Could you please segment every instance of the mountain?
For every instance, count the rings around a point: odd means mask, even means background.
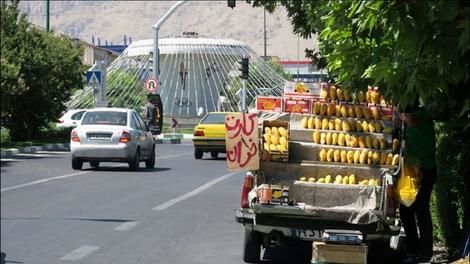
[[[99,37],[102,46],[106,41],[115,45],[124,43],[124,36],[133,40],[149,39],[153,37],[153,31],[152,27],[177,1],[56,1],[50,0],[50,29],[91,43],[93,36],[96,44]],[[232,9],[227,6],[227,1],[188,1],[177,9],[161,27],[158,38],[181,36],[183,32],[197,32],[199,37],[216,38],[229,38],[245,42],[261,56],[264,54],[264,8],[254,8],[245,2],[240,0],[236,2],[236,7]],[[317,48],[317,41],[313,39],[303,40],[292,33],[292,28],[285,9],[280,7],[273,14],[266,13],[267,56],[279,56],[283,60],[305,60],[305,48]],[[38,1],[21,1],[20,10],[24,12],[32,23],[44,27],[46,23],[46,0]]]

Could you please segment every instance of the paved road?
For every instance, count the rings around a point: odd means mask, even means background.
[[[156,168],[151,170],[142,168],[137,172],[128,171],[127,164],[103,163],[96,171],[85,165],[82,171],[71,170],[69,153],[59,152],[41,152],[34,154],[17,156],[12,159],[1,160],[1,251],[6,253],[7,263],[94,263],[98,264],[161,263],[242,263],[242,227],[234,221],[234,210],[239,207],[239,195],[243,177],[242,173],[227,172],[225,158],[215,159],[194,160],[191,143],[187,140],[180,145],[158,145]]]

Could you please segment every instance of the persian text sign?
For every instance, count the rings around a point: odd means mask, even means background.
[[[226,137],[226,144],[227,166],[230,171],[244,170],[259,170],[259,162],[258,131],[258,122],[256,113],[237,113],[235,114],[227,114],[225,119]]]

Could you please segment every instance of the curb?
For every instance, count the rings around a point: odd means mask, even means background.
[[[181,139],[179,138],[164,138],[162,139],[157,139],[155,140],[155,144],[181,144]]]
[[[175,133],[176,134],[170,133],[168,134],[162,134],[164,140],[165,139],[183,139],[184,137],[184,135],[183,134],[179,134]]]
[[[70,143],[63,143],[58,144],[56,143],[54,144],[47,144],[40,146],[24,147],[16,148],[12,148],[4,150],[1,151],[1,158],[9,158],[16,155],[20,153],[29,154],[35,153],[38,151],[70,151]]]

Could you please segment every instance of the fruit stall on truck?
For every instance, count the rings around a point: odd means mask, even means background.
[[[397,204],[394,197],[396,177],[400,158],[400,144],[394,120],[392,107],[385,104],[376,88],[352,96],[350,91],[333,85],[296,83],[284,90],[284,97],[258,97],[256,106],[258,110],[257,114],[259,145],[259,169],[246,172],[241,194],[241,207],[236,213],[236,221],[243,225],[245,231],[244,248],[244,261],[248,263],[259,263],[261,247],[267,248],[276,245],[286,245],[290,242],[309,241],[337,242],[341,244],[362,245],[366,248],[376,242],[389,245],[391,236],[396,236],[401,231],[397,219]]]

